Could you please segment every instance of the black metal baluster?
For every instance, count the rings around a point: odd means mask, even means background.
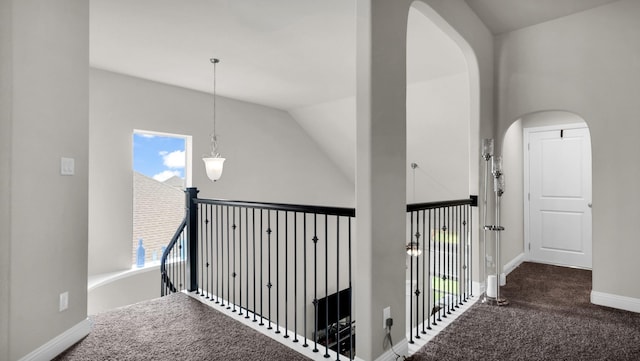
[[[463,205],[461,208],[461,232],[462,238],[460,246],[461,252],[461,258],[460,256],[462,267],[463,281],[461,282],[462,300],[462,304],[467,303],[467,296],[468,296],[466,287],[467,283],[467,273],[468,269],[467,258],[467,214],[466,216],[467,205]]]
[[[227,293],[226,297],[227,301],[227,309],[231,309],[232,297],[231,290],[232,278],[231,257],[232,251],[231,244],[232,232],[235,238],[235,230],[232,228],[230,228],[230,224],[232,217],[228,215],[230,208],[233,212],[233,208],[231,207],[227,207],[227,221],[226,225],[227,239],[226,237],[227,245]],[[235,224],[232,225],[235,227]]]
[[[457,245],[459,241],[459,218],[457,217],[458,207],[453,205],[452,210],[452,221],[451,225],[452,227],[451,232],[453,241],[451,246],[452,248],[452,257],[453,261],[452,268],[452,280],[456,279],[456,283],[452,284],[452,289],[454,293],[452,309],[454,312],[456,308],[459,308],[459,286],[460,280],[458,268],[459,263],[458,260],[458,254]]]
[[[260,209],[260,321],[259,325],[262,326],[264,325],[263,320],[263,314],[264,316],[263,307],[264,304],[263,299],[263,276],[264,272],[263,261],[264,257],[263,256],[263,246],[264,242],[263,235],[263,209]]]
[[[215,210],[216,236],[215,234],[216,252],[216,302],[214,303],[219,304],[220,302],[220,269],[221,265],[220,256],[220,241],[221,237],[219,235],[221,231],[221,215],[220,206],[216,205]]]
[[[303,213],[303,238],[302,236],[303,242],[303,293],[305,302],[302,304],[306,303],[307,287],[307,248],[306,244],[307,244],[306,240],[307,234],[307,213]],[[307,326],[307,312],[305,311],[303,315],[304,317],[304,340],[303,347],[308,347]]]
[[[469,232],[469,241],[468,239],[469,246],[469,250],[468,254],[469,260],[469,285],[470,297],[473,297],[473,291],[471,275],[471,271],[473,268],[472,259],[473,261],[473,246],[472,248],[473,242],[473,237],[471,232]],[[473,230],[473,220],[472,211],[470,207],[469,208],[469,230]]]
[[[288,212],[286,211],[284,212],[285,220],[285,237],[284,235],[285,243],[285,283],[284,281],[285,286],[284,299],[285,320],[284,325],[285,333],[284,338],[289,338],[288,331],[288,316],[289,312],[288,307],[288,252],[288,244],[289,240],[288,235]]]
[[[451,214],[451,208],[447,206],[444,210],[445,214],[445,223],[444,227],[445,239],[445,254],[446,258],[445,269],[445,278],[446,276],[445,284],[446,296],[447,314],[451,315],[451,309],[452,305],[451,298],[451,287],[452,283],[451,274],[451,240],[450,236]]]
[[[209,225],[209,236],[210,234],[209,243],[209,258],[211,262],[209,281],[210,299],[212,301],[214,300],[214,296],[213,292],[214,288],[213,286],[215,270],[213,266],[214,260],[215,260],[214,255],[214,239],[215,225],[214,206],[209,204],[209,211],[211,218]]]
[[[210,263],[209,252],[209,248],[210,216],[209,211],[210,205],[201,205],[204,207],[205,219],[205,233],[204,231],[205,237],[204,242],[205,248],[204,252],[206,256],[205,257],[206,262],[205,265],[205,271],[206,275],[205,280],[203,283],[203,287],[205,290],[206,299],[210,299],[210,294],[208,287],[209,283]]]
[[[252,208],[252,225],[253,257],[253,261],[252,265],[253,273],[253,322],[257,322],[256,315],[258,308],[256,302],[257,298],[256,285],[256,269],[257,267],[256,260],[255,225],[255,208]],[[262,273],[262,269],[261,271],[260,273]]]
[[[280,291],[279,266],[279,246],[280,242],[279,223],[279,211],[275,211],[276,217],[276,235],[275,239],[276,245],[276,293],[276,334],[280,334],[279,315],[279,311],[280,307],[279,304],[280,296],[279,289]]]
[[[429,223],[428,230],[428,245],[427,243],[428,254],[427,255],[429,264],[427,268],[426,277],[428,277],[427,282],[427,293],[425,297],[427,298],[427,306],[426,310],[427,314],[427,330],[431,330],[431,322],[430,318],[432,317],[432,305],[431,301],[435,294],[434,290],[432,286],[432,267],[434,267],[434,252],[432,248],[433,231],[432,222],[432,209],[428,209],[428,219]],[[435,324],[435,317],[434,322]]]
[[[409,344],[414,344],[413,335],[413,299],[409,293],[409,323],[408,327],[410,332]],[[412,242],[413,244],[414,220],[414,212],[409,212],[410,224],[410,231],[409,236],[410,247],[413,247]],[[414,288],[413,287],[413,282],[414,278],[413,273],[413,248],[409,251],[412,252],[409,256],[410,280],[410,289]]]
[[[468,287],[467,289],[468,281],[468,275],[469,269],[468,260],[468,233],[467,235],[468,227],[467,229],[468,221],[468,205],[464,205],[462,209],[463,227],[463,235],[462,252],[463,250],[462,258],[464,279],[463,288],[463,303],[466,303],[468,300]]]
[[[337,323],[336,332],[336,340],[337,344],[336,351],[337,356],[336,360],[340,360],[340,332],[341,328],[340,323],[340,314],[341,316],[340,307],[340,285],[339,287],[340,264],[339,259],[340,261],[340,245],[339,220],[340,222],[339,216],[336,216],[336,288],[338,297],[336,301],[337,303],[337,315],[336,319]]]
[[[422,287],[423,291],[422,300],[422,329],[421,333],[426,334],[425,324],[429,325],[429,320],[426,307],[425,302],[429,297],[429,289],[426,284],[426,271],[428,270],[429,260],[429,252],[426,247],[427,243],[427,237],[428,237],[426,225],[426,210],[422,210],[422,217],[423,221],[422,223],[423,243],[422,245],[423,249],[422,253],[425,258],[422,265],[423,276],[422,281]]]
[[[467,249],[467,253],[465,258],[467,266],[467,277],[466,290],[467,294],[466,299],[468,300],[472,296],[471,291],[473,283],[471,276],[471,272],[473,269],[472,262],[473,264],[473,255],[471,241],[471,230],[474,228],[471,228],[471,206],[467,206],[465,209],[465,219],[467,223],[465,227],[465,248]]]
[[[170,270],[169,272],[173,281],[174,285],[176,288],[176,293],[178,290],[182,291],[181,286],[183,282],[179,275],[177,271],[180,265],[176,263],[176,255],[180,248],[182,238],[178,239],[176,244],[172,250],[170,256],[171,260],[170,261]]]
[[[450,297],[449,295],[450,303],[450,310],[455,312],[455,306],[457,305],[456,296],[455,292],[456,292],[455,284],[454,282],[456,278],[455,267],[456,267],[455,260],[456,251],[455,250],[455,241],[454,237],[456,236],[455,231],[456,227],[455,212],[455,207],[451,206],[448,208],[449,216],[449,220],[448,233],[449,241],[448,245],[450,250],[450,254],[449,256],[450,260],[449,271],[449,277]]]
[[[420,340],[419,329],[419,298],[421,293],[420,289],[419,276],[419,261],[420,257],[416,256],[415,258],[416,264],[416,288],[415,292],[416,300],[416,310],[415,308],[416,316],[415,321],[416,321],[415,325],[416,329],[416,334],[415,338]],[[421,235],[419,230],[420,224],[419,211],[416,211],[416,235],[415,233],[416,241],[416,247],[417,251],[419,252],[420,237]]]
[[[327,328],[325,334],[326,340],[325,349],[325,353],[324,357],[326,358],[330,357],[328,353],[328,339],[329,331],[328,333],[329,323],[329,313],[328,290],[328,262],[329,254],[328,240],[329,236],[328,231],[328,217],[325,213],[325,218],[324,222],[325,226],[325,234],[324,232],[325,238],[325,298],[328,302],[325,302],[325,324]]]
[[[221,225],[220,253],[221,263],[221,272],[220,279],[221,285],[220,306],[225,307],[225,300],[226,300],[224,291],[225,287],[225,271],[224,267],[225,255],[225,247],[224,249],[225,234],[228,240],[228,206],[221,207],[221,214],[222,218]],[[226,210],[226,218],[225,215],[225,208]],[[226,222],[226,227],[224,226]]]
[[[268,300],[268,330],[272,330],[271,321],[272,323],[271,310],[271,290],[272,286],[271,279],[271,232],[272,234],[271,225],[271,211],[268,211],[267,216],[268,216],[267,223],[267,240],[268,244],[267,248],[268,254],[267,258],[268,266],[268,272],[267,276],[268,280],[267,286]]]
[[[317,347],[318,341],[318,312],[317,283],[317,244],[318,240],[317,233],[317,214],[313,213],[314,229],[314,235],[313,239],[314,247],[314,298],[313,302],[314,306],[314,347],[313,352],[317,352],[319,351]]]
[[[199,224],[198,229],[197,238],[198,236],[198,252],[200,260],[198,270],[200,274],[200,280],[199,285],[204,285],[204,272],[201,271],[204,265],[204,254],[203,237],[202,233],[204,232],[202,225],[203,221],[203,213],[200,208],[201,208],[201,204],[195,205],[198,209],[197,215]],[[199,287],[200,296],[205,296],[203,287]],[[195,290],[198,292],[198,289]]]
[[[207,225],[207,241],[208,253],[207,251],[208,264],[207,268],[208,272],[208,276],[207,291],[209,296],[209,300],[214,300],[213,287],[213,277],[214,273],[213,266],[213,237],[214,223],[213,206],[208,203],[207,208],[208,217],[209,221]]]
[[[237,270],[238,276],[238,316],[242,316],[242,208],[237,208],[238,216],[238,272]]]
[[[171,257],[169,274],[171,275],[171,278],[177,287],[176,292],[179,290],[181,291],[182,290],[181,285],[182,284],[182,280],[178,275],[176,271],[176,265],[175,260],[176,250],[179,250],[181,242],[181,237],[177,242],[176,247],[173,248],[171,252],[170,257]]]
[[[245,263],[245,288],[246,292],[245,301],[245,319],[250,318],[249,313],[249,254],[249,230],[248,226],[249,222],[248,213],[248,208],[244,208],[245,210],[245,244],[246,248]]]
[[[298,295],[297,290],[298,258],[298,250],[297,245],[298,241],[297,226],[298,213],[294,211],[293,216],[293,220],[294,222],[293,227],[294,239],[293,237],[294,247],[294,337],[293,342],[296,343],[298,342],[298,333],[297,329],[298,319],[297,315],[298,313]]]
[[[354,346],[353,329],[352,325],[353,323],[353,310],[352,305],[353,301],[352,276],[352,266],[351,268],[352,260],[352,246],[351,248],[352,242],[351,217],[348,217],[348,268],[349,276],[348,274],[349,292],[350,296],[349,309],[349,340],[350,338],[349,347],[349,359],[354,359],[353,344]]]
[[[458,305],[456,308],[463,304],[463,298],[464,274],[463,262],[462,258],[463,252],[462,253],[461,243],[463,234],[462,223],[462,206],[457,206],[457,218],[456,225],[457,229],[456,234],[456,240],[457,238],[456,246],[457,264],[456,269],[457,273],[458,297]]]
[[[442,235],[440,225],[442,221],[442,208],[438,208],[438,226],[437,230],[438,234],[438,244],[437,242],[438,250],[438,256],[439,260],[438,265],[438,274],[439,284],[438,291],[442,296],[443,290],[443,274],[442,270],[443,266],[443,261],[444,259],[442,251],[443,246],[442,245]],[[442,321],[443,312],[445,305],[440,304],[445,300],[441,295],[439,302],[438,321]]]
[[[236,222],[236,207],[231,207],[232,217],[232,240],[231,273],[231,281],[233,285],[233,292],[230,294],[229,301],[230,299],[229,306],[233,305],[232,306],[232,312],[236,313],[236,276],[237,278],[236,265],[236,231],[237,227]],[[231,249],[229,249],[229,250],[231,254]]]

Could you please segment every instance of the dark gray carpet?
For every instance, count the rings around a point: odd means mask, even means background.
[[[507,285],[501,289],[501,294],[510,301],[510,305],[505,307],[489,306],[478,302],[409,359],[413,361],[423,360],[640,360],[640,314],[622,311],[590,304],[591,272],[587,271],[532,263],[524,263],[509,275]]]
[[[136,304],[89,317],[95,322],[92,331],[88,336],[56,358],[56,360],[287,360],[310,360],[297,352],[182,293],[178,293],[162,298]]]

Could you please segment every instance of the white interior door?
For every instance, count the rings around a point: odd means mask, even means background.
[[[525,228],[525,249],[528,253],[528,259],[537,262],[588,268],[592,267],[591,167],[591,148],[588,127],[578,127],[525,129],[525,174],[525,188],[528,212],[525,208],[525,217],[528,216],[528,230]]]

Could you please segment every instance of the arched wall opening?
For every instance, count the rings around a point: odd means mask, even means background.
[[[478,61],[474,51],[466,40],[437,12],[424,0],[416,0],[411,3],[408,15],[407,44],[407,153],[408,161],[417,163],[420,171],[416,171],[416,184],[421,180],[418,175],[422,176],[425,188],[431,186],[431,190],[423,190],[416,186],[416,190],[413,194],[413,174],[407,174],[408,202],[413,195],[419,201],[450,199],[465,198],[471,194],[477,195],[479,191],[479,158],[480,110],[480,79]],[[447,75],[432,80],[430,88],[425,82],[425,68],[434,62],[428,58],[443,59],[443,55],[431,53],[433,38],[449,50],[451,64]],[[429,106],[435,104],[426,102],[428,92],[444,99],[444,103],[439,103],[435,113],[429,114],[430,110]],[[425,32],[440,33],[434,38],[434,34],[429,34],[429,39],[424,39]],[[453,163],[462,161],[468,169],[462,170],[460,164]],[[451,156],[448,160],[448,151],[453,151]],[[420,48],[427,50],[423,53],[419,52]],[[452,110],[453,106],[460,107]]]
[[[501,138],[501,152],[506,180],[506,189],[502,199],[501,223],[506,228],[501,239],[501,262],[504,266],[503,271],[507,274],[522,262],[529,259],[528,239],[526,221],[527,210],[529,199],[528,182],[525,178],[527,163],[525,154],[529,148],[526,143],[526,134],[528,130],[537,129],[549,129],[567,127],[588,127],[587,123],[581,116],[569,111],[549,110],[525,114],[512,123]],[[588,154],[590,160],[592,154]]]
[[[409,11],[407,29],[407,97],[406,101],[407,147],[407,203],[415,203],[468,198],[470,189],[470,127],[471,119],[469,70],[463,53],[458,45],[436,24],[420,11],[412,6]],[[415,169],[410,168],[411,163],[418,165]]]
[[[477,61],[469,46],[458,33],[424,2],[414,1],[408,10],[406,54],[406,138],[407,166],[406,187],[408,204],[469,198],[470,194],[477,194],[478,164],[475,151],[475,142],[479,137],[479,85]],[[406,278],[407,288],[405,321],[408,334],[412,335],[411,328],[418,326],[418,321],[414,322],[411,311],[414,307],[413,290],[421,289],[413,270],[418,270],[420,262],[413,257],[407,256]],[[429,229],[425,230],[425,238],[417,237],[416,242],[427,242],[426,234],[439,234],[439,228],[428,219]],[[434,295],[438,293],[435,288],[425,288],[423,283],[421,291]],[[412,234],[412,222],[407,220],[407,234]],[[460,273],[448,275],[453,279],[460,281]],[[453,231],[452,237],[456,239],[461,235]],[[477,252],[472,262],[477,265]],[[418,295],[414,302],[420,303]],[[437,302],[446,302],[445,297]],[[437,283],[433,279],[428,285]]]
[[[356,203],[356,233],[355,247],[359,255],[354,261],[355,298],[359,299],[355,316],[359,323],[358,340],[358,357],[365,359],[376,359],[385,352],[377,340],[384,338],[384,328],[379,328],[380,311],[406,309],[405,268],[397,266],[406,262],[406,251],[398,245],[398,241],[406,238],[407,172],[411,162],[407,159],[407,106],[406,57],[407,23],[412,2],[407,0],[390,2],[362,0],[357,7],[358,23],[357,50]],[[460,45],[469,73],[469,130],[465,146],[469,155],[466,163],[468,167],[467,194],[477,194],[478,189],[480,98],[480,74],[484,82],[482,98],[484,127],[484,133],[492,133],[493,125],[491,113],[493,68],[492,36],[464,2],[446,2],[421,0],[414,6]],[[399,354],[405,353],[407,343],[405,321],[400,317],[391,332],[398,341]],[[477,224],[473,224],[474,235],[474,259],[477,255]],[[465,39],[452,29],[454,25],[464,35]],[[441,156],[446,150],[440,150],[431,157]],[[431,9],[432,4],[435,10],[443,14],[447,21]],[[475,50],[480,54],[480,64],[475,56]],[[472,51],[466,40],[475,46]]]

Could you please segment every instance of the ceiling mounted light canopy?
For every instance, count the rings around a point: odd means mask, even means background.
[[[207,175],[209,179],[215,182],[220,178],[223,170],[223,166],[225,158],[220,157],[220,155],[217,151],[216,119],[216,65],[221,61],[216,58],[211,58],[210,61],[213,65],[214,70],[213,91],[213,130],[210,137],[211,141],[211,154],[203,157],[204,162]]]

